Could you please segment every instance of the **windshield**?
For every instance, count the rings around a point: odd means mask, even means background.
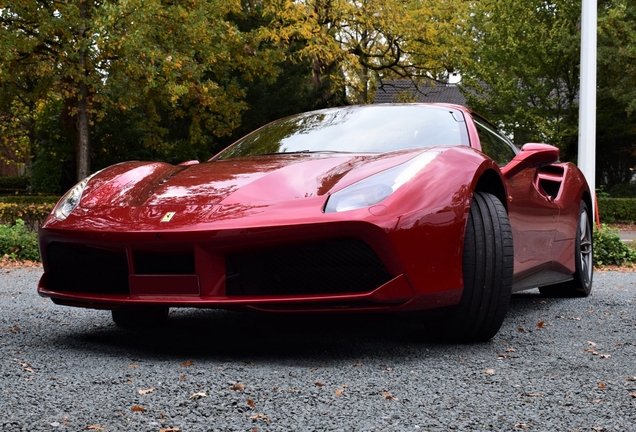
[[[468,137],[463,115],[460,111],[448,107],[421,105],[370,105],[366,106],[335,108],[305,113],[285,118],[267,125],[248,135],[217,155],[215,159],[227,159],[248,156],[288,153],[323,152],[382,153],[405,149],[423,147],[468,145]]]

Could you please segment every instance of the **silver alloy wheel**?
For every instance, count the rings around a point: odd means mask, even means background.
[[[580,214],[579,222],[580,238],[579,236],[580,244],[580,253],[579,257],[582,282],[586,287],[590,284],[592,279],[593,263],[593,252],[591,231],[588,217],[586,209],[583,209]]]

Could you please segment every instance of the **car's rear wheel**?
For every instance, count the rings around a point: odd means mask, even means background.
[[[580,207],[574,251],[575,265],[575,272],[571,281],[539,288],[542,295],[548,297],[586,297],[591,293],[593,276],[593,233],[590,221],[587,204],[582,200]]]
[[[472,201],[464,239],[463,266],[464,289],[460,303],[444,317],[443,337],[448,341],[473,342],[487,341],[497,333],[503,322],[508,308],[511,292],[514,260],[512,232],[506,210],[498,198],[491,194],[476,191]]]
[[[112,319],[118,327],[129,330],[140,329],[146,329],[160,325],[166,322],[168,318],[169,308],[167,307],[135,307],[133,308],[124,308],[112,310]]]

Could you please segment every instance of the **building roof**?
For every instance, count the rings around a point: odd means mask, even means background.
[[[447,103],[465,105],[466,100],[459,90],[456,84],[433,83],[427,84],[428,83],[419,84],[419,90],[411,80],[387,80],[376,90],[374,103],[391,103],[407,101]]]

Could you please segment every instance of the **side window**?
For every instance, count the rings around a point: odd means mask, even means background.
[[[474,117],[474,122],[476,126],[480,142],[482,148],[482,152],[495,161],[498,165],[503,167],[514,158],[517,152],[515,151],[514,146],[509,140],[486,122],[478,118]]]

